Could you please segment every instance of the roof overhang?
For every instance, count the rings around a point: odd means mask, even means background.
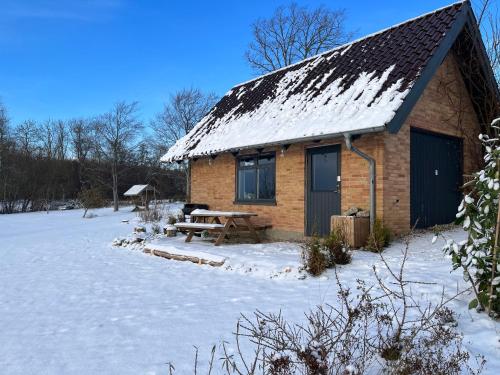
[[[202,158],[213,157],[216,155],[224,153],[235,153],[246,150],[263,149],[273,147],[279,147],[288,146],[293,144],[315,142],[321,141],[329,139],[342,138],[349,134],[351,136],[382,132],[386,130],[386,126],[378,126],[380,127],[375,127],[345,132],[324,134],[283,140],[278,142],[272,142],[259,144],[255,144],[241,147],[222,150],[216,153],[206,154],[191,155],[187,157],[177,159],[169,161],[160,161],[163,163],[179,163],[185,160],[199,159]]]

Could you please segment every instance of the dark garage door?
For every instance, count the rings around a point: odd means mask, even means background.
[[[411,219],[412,227],[416,222],[419,229],[439,224],[451,223],[454,219],[461,197],[460,187],[462,183],[462,139],[411,129],[411,175],[410,179],[411,201]]]

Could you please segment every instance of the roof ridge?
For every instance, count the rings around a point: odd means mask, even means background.
[[[434,10],[406,20],[390,26],[370,34],[364,36],[344,44],[331,49],[309,57],[291,64],[272,71],[261,75],[252,79],[242,82],[233,86],[229,91],[244,85],[258,80],[265,77],[311,60],[313,60],[319,57],[341,49],[347,48],[351,46],[364,40],[388,31],[395,28],[399,27],[407,23],[412,22],[425,17],[444,10],[455,6],[459,4],[470,3],[470,0],[460,0],[445,6],[438,8]]]

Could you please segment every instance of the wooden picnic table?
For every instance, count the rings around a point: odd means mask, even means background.
[[[206,230],[219,233],[215,245],[216,246],[220,245],[229,234],[233,232],[239,232],[248,231],[257,243],[261,242],[251,218],[257,216],[257,214],[249,212],[223,211],[217,211],[201,209],[196,209],[191,212],[191,223],[180,223],[174,224],[179,228],[185,229],[189,232],[185,242],[190,242],[195,232],[202,230]]]

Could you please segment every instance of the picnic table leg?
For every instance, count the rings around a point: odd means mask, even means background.
[[[259,237],[249,217],[243,217],[244,220],[251,234],[254,238],[257,243],[259,243],[261,242]]]
[[[229,217],[225,224],[223,229],[219,235],[214,245],[217,246],[219,246],[224,240],[233,222],[233,219]]]
[[[189,242],[191,241],[195,231],[193,230],[195,229],[190,229],[188,232],[188,234],[185,240],[185,242]]]

